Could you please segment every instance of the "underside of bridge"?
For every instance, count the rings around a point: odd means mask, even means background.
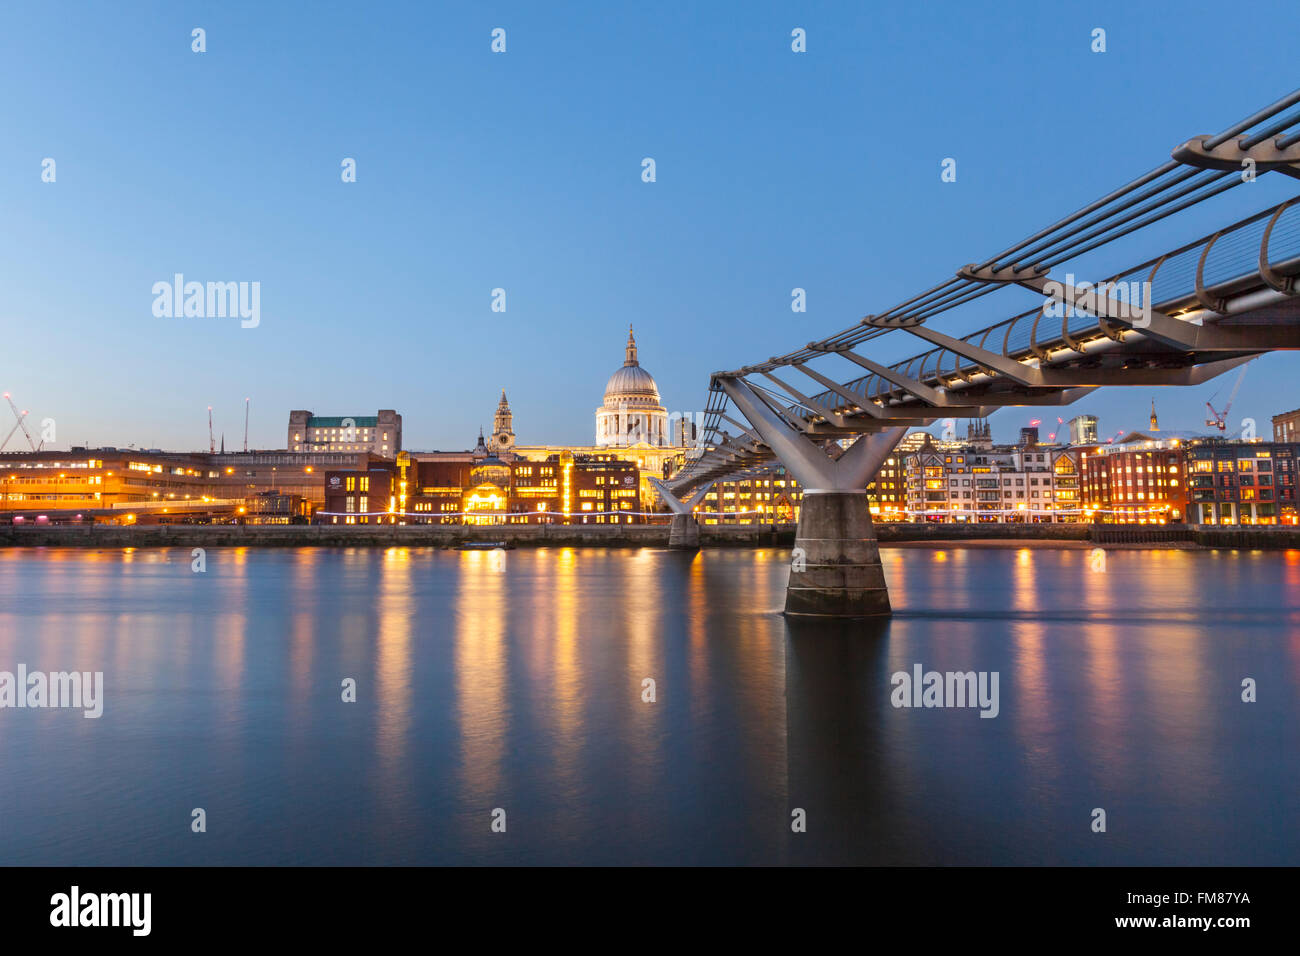
[[[1290,195],[1213,233],[1096,282],[1077,281],[1069,270],[1079,257],[1271,172],[1270,183],[1300,179],[1300,115],[1300,89],[1216,135],[1196,137],[1172,150],[1171,160],[981,263],[961,267],[952,279],[822,340],[756,364],[713,373],[703,427],[678,474],[656,485],[673,513],[673,546],[699,548],[694,510],[712,482],[760,474],[779,461],[801,486],[803,497],[785,607],[793,615],[851,617],[889,614],[891,607],[866,498],[866,486],[907,431],[942,419],[983,418],[1005,406],[1068,405],[1101,386],[1196,386],[1267,351],[1300,348],[1300,196]],[[960,337],[934,329],[928,320],[996,292],[1003,303],[1012,295],[1031,296],[1010,318]],[[898,362],[862,354],[894,343],[900,335],[923,341],[929,348]],[[820,386],[806,393],[775,372],[795,371]],[[852,378],[828,366],[836,361],[854,366]],[[745,421],[727,414],[729,402]],[[1049,278],[1059,265],[1063,279]]]

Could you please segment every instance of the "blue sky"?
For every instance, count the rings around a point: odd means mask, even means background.
[[[670,411],[702,409],[709,373],[780,354],[929,287],[1158,164],[1191,135],[1215,132],[1295,88],[1298,77],[1275,32],[1295,19],[1293,3],[1259,3],[1237,17],[1216,3],[682,4],[7,4],[0,22],[0,387],[58,428],[58,442],[205,448],[208,404],[230,448],[242,441],[244,397],[252,397],[252,446],[282,447],[289,408],[336,416],[396,407],[404,416],[407,448],[468,448],[507,387],[520,442],[589,442],[605,380],[619,365],[629,322]],[[1166,429],[1199,429],[1210,395],[1231,390],[1229,377],[1196,389],[1101,390],[1068,411],[1099,414],[1104,434],[1143,426],[1153,396]],[[261,326],[244,330],[236,319],[154,317],[151,286],[179,272],[193,280],[261,282]],[[1296,192],[1274,175],[1234,192],[1101,265],[1125,266]],[[1297,406],[1293,354],[1253,362],[1232,412],[1259,420]],[[1009,438],[1030,419],[1058,412],[1011,408],[993,417],[995,437]],[[963,313],[961,330],[1007,317],[995,309]],[[940,183],[942,158],[958,159],[958,182]],[[808,312],[791,313],[790,290],[807,289]],[[790,52],[792,28],[807,30],[808,53]],[[357,159],[357,183],[340,182],[342,158]],[[1107,53],[1090,52],[1090,31],[1107,29]],[[207,53],[191,52],[192,28],[206,29]],[[494,27],[506,29],[507,53],[490,52]],[[657,183],[641,182],[641,160],[656,159]],[[491,312],[491,289],[505,288],[507,312]],[[57,182],[41,182],[43,158],[56,159]]]

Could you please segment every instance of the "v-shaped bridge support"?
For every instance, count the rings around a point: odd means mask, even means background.
[[[878,433],[861,435],[836,457],[793,427],[742,379],[720,377],[716,381],[801,486],[802,500],[785,606],[786,614],[834,617],[860,617],[890,614],[891,610],[876,538],[867,504],[866,487],[907,431],[907,426],[890,427]]]
[[[662,500],[673,514],[670,527],[669,548],[673,550],[698,550],[700,546],[699,539],[699,525],[693,514],[694,508],[703,501],[713,484],[712,480],[699,488],[687,499],[680,499],[671,492],[664,481],[652,477],[650,481]]]

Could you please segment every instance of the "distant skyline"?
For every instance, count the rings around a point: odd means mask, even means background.
[[[489,10],[411,4],[212,7],[155,3],[119,8],[54,3],[7,9],[0,40],[5,138],[0,145],[0,384],[32,418],[56,420],[58,449],[77,444],[206,449],[208,405],[229,449],[242,447],[244,399],[251,396],[250,447],[282,447],[290,408],[340,415],[397,409],[408,448],[469,448],[506,388],[520,444],[589,444],[606,379],[620,366],[629,323],[670,412],[702,410],[709,374],[781,354],[921,291],[1152,168],[1189,136],[1218,131],[1297,86],[1289,60],[1260,49],[1260,24],[1293,20],[1293,4],[1263,3],[1241,17],[1224,16],[1221,3],[1008,5],[998,17],[960,3],[882,9],[848,4],[718,4],[703,8],[495,5]],[[1143,428],[1154,398],[1163,430],[1203,432],[1208,398],[1222,409],[1237,372],[1192,389],[1103,389],[1067,408],[1009,408],[991,417],[995,440],[1012,441],[1029,420],[1097,414],[1102,438]],[[1094,275],[1150,257],[1296,193],[1295,183],[1272,173],[1090,259]],[[237,318],[157,318],[152,288],[179,273],[194,281],[259,283],[260,322],[246,329]],[[1299,406],[1289,352],[1255,359],[1232,408],[1229,435],[1249,416],[1267,437],[1270,416]],[[966,331],[1011,315],[986,306],[938,320],[939,329]],[[940,163],[956,157],[958,182],[940,182]],[[790,312],[794,287],[807,289],[807,313]],[[1107,30],[1107,52],[1089,50],[1094,27]],[[807,53],[790,51],[793,28],[807,31]],[[506,30],[507,52],[492,53],[492,29]],[[642,182],[643,158],[655,159],[656,182]],[[205,30],[206,52],[191,51],[193,28]],[[356,160],[356,182],[342,182],[344,160]],[[43,160],[55,160],[55,182],[42,182]],[[493,312],[494,289],[505,289],[505,312]],[[0,437],[13,423],[0,405]]]

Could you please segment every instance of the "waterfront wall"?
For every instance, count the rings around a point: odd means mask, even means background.
[[[181,547],[380,547],[399,546],[422,547],[454,547],[462,543],[507,541],[517,546],[585,546],[630,547],[668,545],[668,525],[593,526],[531,525],[484,527],[473,526],[305,525],[179,525],[0,528],[0,546]]]
[[[666,524],[613,526],[598,525],[443,526],[270,526],[200,525],[0,527],[0,546],[131,547],[389,547],[453,547],[466,542],[507,541],[519,547],[667,547],[670,527]],[[1300,548],[1300,527],[1152,526],[1057,524],[1001,524],[877,523],[875,527],[880,544],[971,541],[1090,542],[1100,546],[1177,544],[1186,547],[1273,549]],[[795,524],[755,526],[701,526],[702,547],[788,547],[794,544]]]
[[[261,525],[183,525],[0,527],[0,546],[178,547],[225,547],[378,546],[453,547],[468,542],[507,541],[519,547],[659,547],[668,545],[670,528],[667,523],[651,525],[519,525],[515,526]],[[874,526],[881,543],[977,540],[1089,540],[1087,525],[984,524],[980,525],[881,523]],[[769,525],[701,525],[700,540],[702,547],[788,547],[794,545],[795,523]]]

